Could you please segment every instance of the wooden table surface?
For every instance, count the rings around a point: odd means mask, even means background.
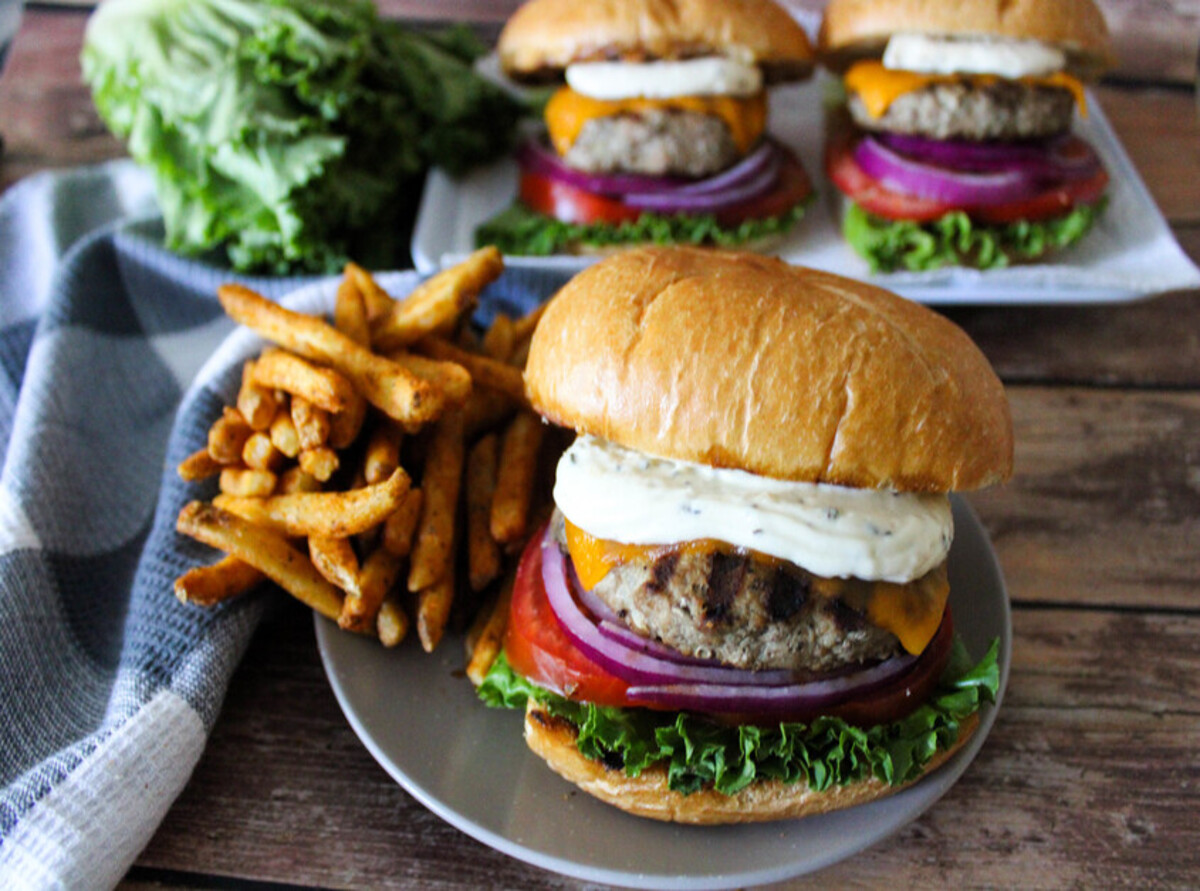
[[[1117,306],[956,309],[947,313],[977,340],[1008,386],[1016,430],[1016,472],[1011,484],[970,497],[992,537],[1012,596],[1015,632],[1010,687],[993,732],[963,779],[930,811],[897,835],[849,861],[785,886],[1189,886],[1200,881],[1200,388],[1200,292],[1190,290]],[[125,880],[127,887],[228,885],[230,879],[307,887],[575,888],[579,883],[525,865],[472,840],[416,803],[375,764],[338,709],[318,660],[310,616],[289,602],[265,622],[232,680],[223,712],[191,782]],[[85,18],[82,11],[34,8],[27,13],[0,86],[1,186],[35,171],[117,157],[122,149],[100,127],[74,64]],[[1098,89],[1102,105],[1187,253],[1200,261],[1200,126],[1193,89],[1177,84],[1180,62],[1163,63],[1161,84],[1123,77]],[[1190,27],[1193,4],[1172,5]]]

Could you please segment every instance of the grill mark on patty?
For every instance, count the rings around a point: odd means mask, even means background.
[[[728,623],[731,618],[734,598],[741,586],[746,569],[747,558],[742,555],[713,552],[707,588],[703,593],[703,623],[710,626]]]
[[[647,590],[658,592],[664,591],[674,573],[679,557],[677,552],[672,551],[667,553],[660,559],[653,563],[650,580],[646,584]]]
[[[773,621],[787,621],[802,610],[810,593],[811,583],[808,577],[784,570],[777,573],[771,580],[767,601],[768,616]]]

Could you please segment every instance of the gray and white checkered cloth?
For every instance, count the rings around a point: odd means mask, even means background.
[[[218,266],[182,259],[162,249],[150,181],[128,162],[33,177],[10,189],[0,201],[0,657],[0,888],[101,887],[116,885],[152,834],[195,767],[221,706],[227,684],[264,609],[260,594],[209,611],[182,605],[173,596],[173,580],[187,567],[213,559],[211,551],[174,533],[174,519],[185,501],[212,493],[180,481],[173,468],[205,441],[207,427],[236,393],[239,367],[208,360],[234,326],[220,311],[215,288],[234,277]],[[534,271],[513,271],[485,293],[482,316],[499,307],[522,313],[554,290],[563,277]],[[241,279],[268,296],[279,299],[304,282],[294,279]],[[297,295],[309,309],[333,298],[328,281]],[[400,293],[416,280],[407,272],[384,281]]]

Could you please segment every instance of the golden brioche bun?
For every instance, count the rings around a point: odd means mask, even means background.
[[[1005,480],[1011,473],[1013,441],[1010,414],[1001,382],[967,335],[940,315],[878,287],[754,254],[687,248],[642,248],[615,255],[578,274],[554,296],[534,335],[524,379],[534,407],[550,420],[649,454],[745,471],[780,479],[933,492],[978,488]]]
[[[656,764],[635,777],[585,757],[576,746],[576,731],[569,722],[549,715],[531,701],[526,709],[524,736],[528,747],[562,777],[597,798],[633,814],[663,821],[696,824],[725,824],[801,818],[863,804],[891,795],[936,769],[964,745],[978,726],[978,713],[962,720],[957,741],[947,750],[937,752],[916,780],[894,787],[873,777],[845,786],[834,786],[819,792],[800,782],[787,784],[777,780],[758,780],[731,797],[708,787],[688,795],[669,789],[665,767]]]
[[[814,57],[807,35],[787,11],[771,0],[548,0],[529,0],[510,17],[499,38],[498,51],[502,69],[517,80],[543,80],[556,75],[571,62],[621,58],[641,60],[683,58],[716,54],[728,55],[761,66],[768,82],[799,79],[811,73]]]
[[[1070,69],[1081,76],[1094,77],[1114,62],[1109,33],[1102,13],[1092,0],[832,0],[826,8],[818,40],[818,53],[824,65],[841,72],[857,59],[880,55],[890,37],[896,33],[922,33],[952,36],[982,36],[1039,40],[1067,51]]]

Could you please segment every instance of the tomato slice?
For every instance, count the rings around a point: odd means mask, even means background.
[[[826,144],[825,165],[828,177],[842,192],[866,210],[886,219],[930,222],[956,210],[965,211],[971,218],[980,222],[1002,224],[1023,220],[1037,221],[1061,216],[1078,204],[1090,204],[1099,199],[1110,181],[1107,172],[1102,168],[1090,177],[1050,188],[1027,199],[999,205],[963,207],[890,190],[863,170],[854,157],[852,138],[835,136]]]
[[[531,539],[522,556],[515,581],[504,645],[508,661],[514,670],[536,684],[571,699],[609,706],[632,707],[627,695],[629,684],[605,670],[575,648],[560,626],[548,603],[542,580],[542,553],[543,529]],[[902,676],[864,695],[824,711],[861,727],[895,720],[906,715],[929,698],[936,686],[949,657],[953,636],[952,621],[948,609],[938,632],[912,668]],[[778,718],[762,719],[752,714],[712,716],[725,723],[777,723]]]
[[[518,197],[520,201],[533,210],[567,223],[584,224],[599,222],[614,224],[637,220],[644,211],[627,205],[618,198],[596,194],[566,182],[537,173],[523,170],[520,177]],[[716,213],[717,222],[727,226],[736,225],[748,219],[764,219],[781,215],[807,198],[812,191],[812,184],[801,163],[785,149],[779,179],[774,189],[757,197],[731,206]]]
[[[534,683],[570,699],[610,706],[626,706],[628,684],[607,672],[580,652],[565,635],[547,600],[542,580],[542,555],[543,529],[531,538],[522,556],[515,580],[504,646],[507,659],[514,670]]]

